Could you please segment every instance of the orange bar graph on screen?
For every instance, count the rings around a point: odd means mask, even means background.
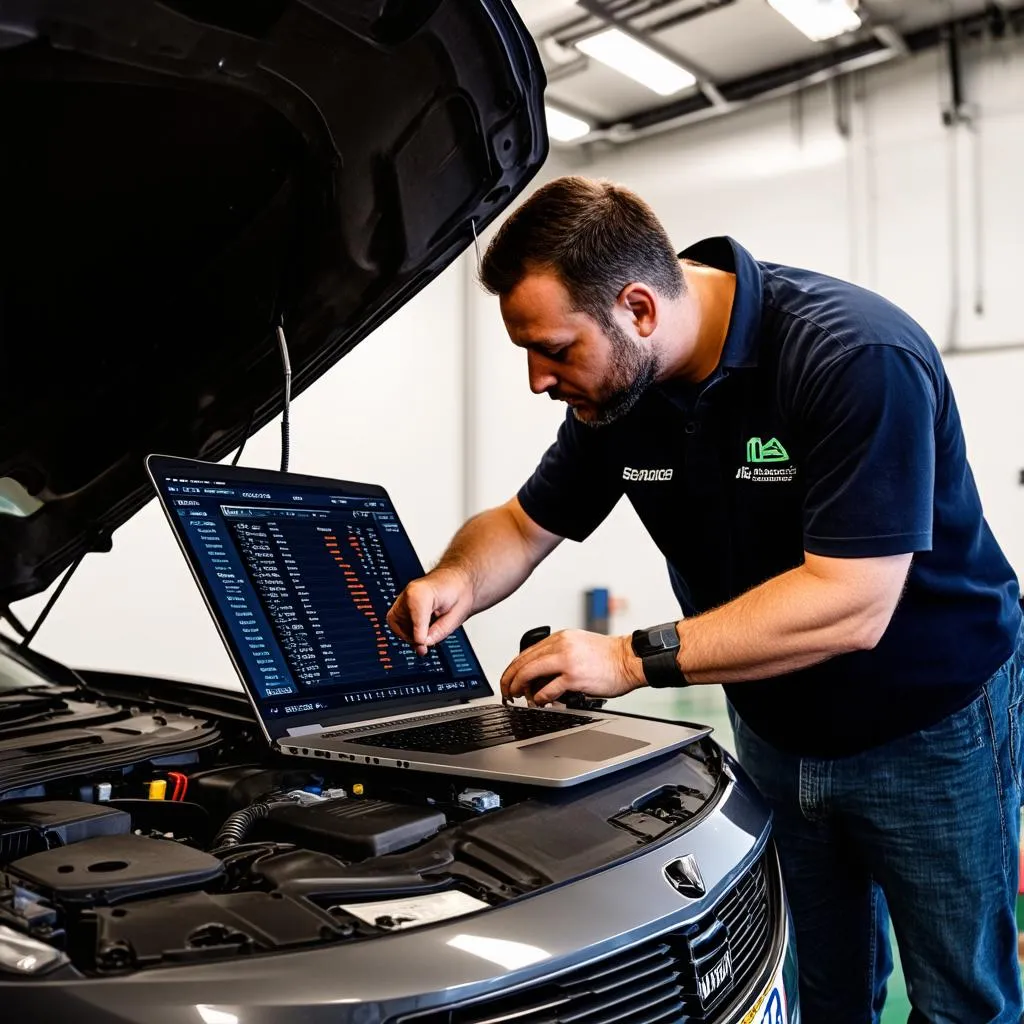
[[[389,654],[390,643],[380,624],[380,620],[370,600],[367,590],[338,544],[335,536],[325,534],[324,539],[326,549],[341,570],[346,587],[356,609],[365,616],[374,633],[378,661],[384,669],[389,671],[394,668]],[[350,534],[348,538],[350,545],[361,562],[365,560],[365,556],[357,537]]]

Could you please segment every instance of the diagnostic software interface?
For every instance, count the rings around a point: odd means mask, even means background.
[[[392,504],[380,489],[331,483],[324,487],[283,483],[252,485],[174,467],[174,471],[153,473],[204,582],[207,595],[242,664],[272,735],[303,722],[315,722],[332,710],[369,719],[386,713],[360,705],[458,696],[472,698],[490,693],[479,664],[461,628],[423,657],[390,631],[386,615],[404,585],[423,571]]]

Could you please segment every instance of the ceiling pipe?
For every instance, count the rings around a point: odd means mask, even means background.
[[[566,46],[571,45],[612,23],[621,22],[630,22],[637,18],[648,16],[667,7],[677,4],[679,0],[626,0],[626,2],[608,2],[608,0],[595,0],[590,3],[577,3],[584,14],[554,31],[559,43]]]
[[[734,99],[728,99],[728,93],[724,94],[722,104],[708,103],[702,95],[684,106],[690,108],[681,110],[670,116],[652,117],[648,123],[627,123],[596,129],[579,141],[583,143],[606,141],[621,145],[626,144],[679,128],[740,111],[756,103],[788,96],[837,77],[881,65],[897,58],[899,53],[884,47],[854,54],[834,64],[818,68],[803,75]]]
[[[655,32],[664,31],[734,4],[737,0],[705,0],[700,6],[688,9],[652,23],[644,24],[643,29],[647,32]]]
[[[641,113],[626,121],[598,127],[578,142],[584,145],[605,142],[621,145],[742,110],[754,103],[786,96],[843,75],[873,67],[945,44],[953,31],[964,41],[981,38],[997,29],[998,38],[1007,32],[1024,34],[1024,2],[1011,7],[1004,4],[998,8],[999,26],[993,24],[993,10],[948,21],[902,36],[889,26],[875,26],[868,36],[849,46],[824,52],[815,58],[728,83],[718,82],[713,87],[719,98],[714,101],[703,92],[695,92],[673,103]]]

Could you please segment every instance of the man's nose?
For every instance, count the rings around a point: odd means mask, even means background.
[[[557,379],[553,373],[543,365],[543,359],[534,353],[528,353],[528,372],[531,391],[535,394],[543,394],[552,389],[557,383]]]

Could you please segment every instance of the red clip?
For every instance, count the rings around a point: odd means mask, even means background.
[[[171,801],[180,801],[184,799],[187,792],[188,784],[188,778],[184,773],[173,771],[168,771],[168,778],[174,780],[174,788],[171,797]]]

